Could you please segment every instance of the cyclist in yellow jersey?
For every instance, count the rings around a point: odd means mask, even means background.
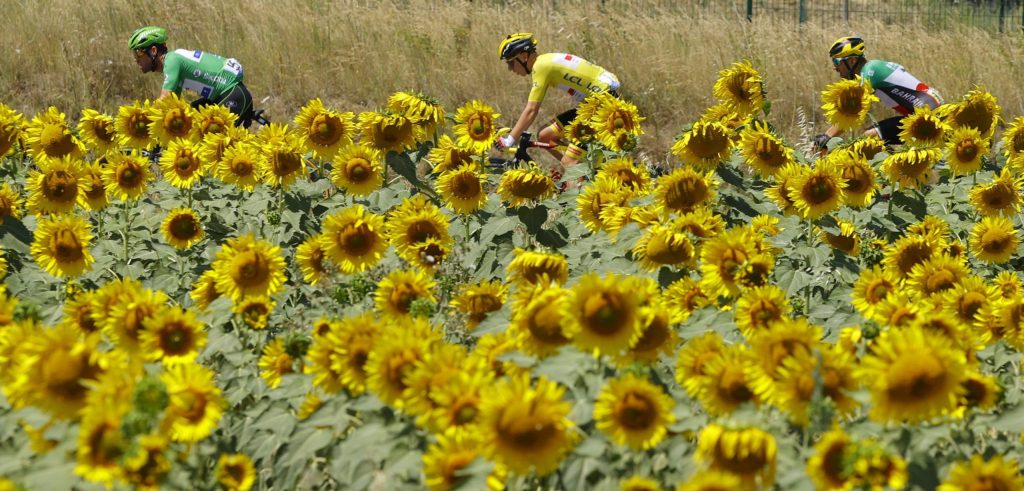
[[[497,139],[495,145],[499,148],[510,148],[536,119],[542,102],[551,88],[567,93],[575,103],[573,108],[558,115],[553,122],[539,133],[537,140],[548,143],[557,143],[561,136],[563,128],[576,117],[576,105],[592,93],[608,92],[617,95],[616,91],[621,85],[615,75],[601,67],[572,54],[562,53],[537,54],[537,40],[529,33],[514,33],[505,38],[499,46],[499,57],[506,62],[508,69],[521,76],[529,75],[533,80],[527,103],[511,132]],[[570,144],[564,155],[553,149],[548,150],[566,167],[576,165],[583,152],[583,148]]]

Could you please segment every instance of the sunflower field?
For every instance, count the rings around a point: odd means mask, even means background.
[[[724,68],[712,92],[720,102],[681,130],[667,165],[643,158],[642,117],[629,101],[600,95],[584,100],[567,136],[589,150],[557,183],[543,157],[501,170],[486,159],[503,118],[482,100],[450,110],[416,91],[392,94],[380,110],[354,115],[312,100],[290,121],[248,131],[217,105],[195,110],[177,96],[122,106],[115,115],[84,108],[75,122],[54,106],[30,118],[0,103],[0,245],[0,489],[249,489],[678,490],[1023,489],[1017,456],[1024,452],[1020,350],[1024,350],[1024,252],[1021,247],[1024,118],[1004,122],[996,99],[980,87],[935,110],[923,109],[903,120],[903,146],[888,148],[877,138],[832,139],[827,152],[811,152],[807,142],[788,142],[775,130],[762,78],[748,61]],[[830,122],[857,133],[875,100],[869,86],[842,80],[821,91],[822,108]]]

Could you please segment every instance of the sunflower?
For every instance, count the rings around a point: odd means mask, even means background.
[[[138,199],[145,191],[149,182],[153,179],[148,159],[140,154],[134,152],[128,155],[120,154],[113,154],[103,170],[103,178],[108,196],[113,196],[123,201],[133,201]]]
[[[874,92],[869,82],[858,76],[851,80],[842,80],[832,83],[821,92],[822,108],[829,123],[836,126],[843,131],[850,130],[862,124],[870,109],[871,104],[879,101]]]
[[[151,491],[160,489],[160,485],[171,470],[172,466],[166,455],[168,440],[162,435],[147,434],[138,437],[137,444],[123,458],[123,468],[126,480],[132,483],[138,490]]]
[[[300,139],[306,150],[314,153],[318,158],[330,160],[341,148],[352,144],[352,138],[355,132],[354,113],[350,112],[340,113],[326,108],[320,99],[316,98],[309,101],[300,111],[293,121],[300,131]]]
[[[713,201],[715,197],[715,189],[719,186],[711,171],[703,174],[692,169],[684,167],[676,170],[666,176],[660,178],[654,191],[655,199],[667,209],[682,213],[690,212],[705,204]]]
[[[303,147],[297,132],[282,124],[272,123],[262,128],[257,135],[257,142],[262,152],[263,158],[259,161],[262,167],[261,173],[265,182],[269,187],[287,189],[300,175],[305,176],[306,160],[303,156]]]
[[[695,458],[699,462],[706,462],[710,469],[732,473],[741,479],[744,488],[755,489],[766,489],[771,487],[775,478],[777,447],[775,438],[769,433],[756,427],[729,428],[716,424],[711,424],[700,431]]]
[[[427,161],[432,165],[434,174],[439,174],[456,168],[467,163],[473,162],[473,157],[483,154],[479,152],[459,146],[447,135],[442,135],[438,141],[437,145],[431,149],[426,158]]]
[[[509,169],[502,174],[497,193],[502,200],[510,207],[517,207],[536,202],[552,197],[555,193],[556,188],[554,180],[537,167],[536,163],[530,162],[527,168]]]
[[[487,175],[481,171],[477,163],[464,164],[457,168],[443,173],[437,179],[435,185],[438,193],[444,201],[445,205],[457,213],[462,214],[469,214],[479,209],[486,203],[488,195],[484,187],[487,180]]]
[[[709,171],[715,169],[721,161],[727,158],[731,153],[734,142],[731,136],[732,130],[719,122],[711,121],[698,121],[673,144],[672,153],[684,163],[693,167],[697,170]]]
[[[589,118],[588,125],[596,131],[595,137],[604,147],[615,152],[633,150],[636,146],[636,138],[643,133],[640,124],[645,118],[641,117],[635,105],[606,93],[597,93],[590,96],[599,101],[592,116]]]
[[[195,304],[201,310],[205,310],[214,301],[220,297],[220,293],[217,289],[216,284],[216,272],[210,268],[202,274],[194,284],[190,296]]]
[[[142,150],[149,150],[157,143],[150,129],[150,118],[154,111],[148,100],[142,103],[135,101],[131,105],[121,106],[115,118],[115,127],[118,143],[122,146]]]
[[[368,374],[366,365],[370,352],[374,347],[383,327],[374,318],[372,313],[367,312],[360,315],[344,318],[339,322],[333,323],[331,329],[323,336],[315,337],[313,346],[306,352],[311,364],[306,364],[303,371],[314,374],[314,384],[329,392],[336,392],[344,388],[350,395],[356,396],[365,392]]]
[[[887,145],[878,135],[872,135],[871,136],[860,138],[856,140],[848,147],[849,151],[870,162],[880,153],[887,151]]]
[[[594,407],[594,418],[598,429],[606,433],[616,444],[628,446],[637,450],[646,450],[654,447],[664,439],[667,433],[666,426],[674,423],[675,418],[672,412],[674,401],[657,386],[645,379],[629,374],[608,382],[597,397]]]
[[[287,352],[283,338],[278,337],[269,342],[263,347],[261,355],[258,362],[258,366],[260,370],[260,376],[266,383],[269,388],[273,389],[278,387],[282,380],[282,376],[294,372],[295,359]]]
[[[853,207],[865,207],[869,205],[879,188],[876,171],[865,159],[852,152],[845,152],[844,158],[840,158],[837,163],[840,170],[840,177],[846,182],[843,188],[844,204]]]
[[[436,282],[420,269],[412,270],[395,270],[389,273],[379,282],[374,297],[374,304],[376,311],[384,317],[390,319],[397,319],[409,316],[411,304],[417,300],[437,301],[433,293]]]
[[[637,475],[634,475],[628,479],[621,481],[619,487],[620,491],[662,491],[661,486],[655,480]]]
[[[320,237],[320,247],[325,255],[344,273],[349,274],[363,271],[375,265],[382,257],[387,250],[388,244],[384,234],[384,217],[369,212],[361,205],[354,205],[329,216],[324,220]]]
[[[410,119],[404,116],[377,112],[362,112],[357,119],[362,132],[362,143],[373,147],[383,153],[404,151],[414,148],[422,135],[422,128],[418,126]]]
[[[738,328],[745,337],[750,338],[759,332],[767,330],[773,322],[779,321],[786,317],[792,309],[784,291],[775,285],[767,285],[753,288],[745,292],[738,300],[735,307],[735,322]]]
[[[872,406],[870,412],[871,418],[878,421],[923,421],[954,410],[958,399],[962,393],[962,384],[966,371],[966,361],[963,353],[955,349],[947,338],[930,334],[918,328],[885,331],[872,344],[870,350],[856,371],[857,376],[871,393]]]
[[[103,177],[104,168],[100,162],[106,163],[106,158],[102,158],[94,162],[83,166],[80,180],[83,188],[83,195],[78,203],[88,210],[93,211],[98,211],[104,208],[109,204],[105,184]]]
[[[124,476],[124,470],[120,464],[129,447],[129,443],[121,430],[121,418],[119,414],[103,413],[97,411],[84,418],[79,428],[77,437],[75,474],[89,481],[103,484],[108,487],[113,487],[114,483],[120,482]]]
[[[1000,264],[1009,261],[1020,245],[1020,239],[1013,222],[1008,218],[1000,216],[987,216],[973,226],[970,236],[970,244],[973,254],[979,259],[989,263]]]
[[[992,283],[997,287],[1000,297],[1004,299],[1010,299],[1014,298],[1024,290],[1024,280],[1014,271],[1003,271],[997,275]]]
[[[752,388],[762,399],[770,401],[774,399],[781,370],[786,359],[795,356],[812,353],[819,347],[823,328],[809,323],[805,318],[792,319],[786,318],[770,325],[769,329],[758,332],[748,340],[755,363],[745,367]]]
[[[249,143],[239,143],[224,150],[222,158],[216,164],[215,176],[222,181],[235,186],[245,191],[252,191],[263,179],[264,159],[257,145]]]
[[[1006,164],[1018,172],[1024,170],[1024,116],[1016,118],[1009,126],[1004,133],[1002,138],[1004,155],[1007,157]],[[2,141],[0,141],[0,150],[2,150]],[[0,106],[0,115],[3,110]]]
[[[824,434],[814,447],[814,454],[808,459],[806,471],[817,489],[828,491],[839,491],[850,489],[854,484],[851,480],[852,469],[847,468],[851,463],[855,445],[851,437],[841,428],[836,428]]]
[[[677,486],[676,491],[732,491],[740,488],[741,484],[739,477],[729,472],[713,471],[702,471],[696,473],[686,481],[681,483]]]
[[[933,234],[926,235],[910,235],[902,237],[885,248],[883,263],[884,267],[902,279],[909,275],[914,266],[923,262],[940,252],[944,244],[941,238]]]
[[[235,128],[237,116],[226,107],[218,104],[209,104],[199,107],[194,116],[193,124],[196,132],[196,139],[203,142],[210,135],[216,135],[229,134],[229,130]]]
[[[467,478],[460,473],[480,457],[480,437],[474,433],[451,430],[436,435],[437,441],[428,446],[422,457],[423,463],[424,484],[429,491],[448,491],[456,489],[463,485]]]
[[[170,399],[165,414],[164,425],[173,441],[191,443],[199,442],[207,437],[217,426],[226,406],[220,390],[214,382],[214,372],[200,364],[184,363],[166,366],[160,380],[165,384]]]
[[[295,248],[295,262],[301,271],[305,282],[311,286],[315,286],[328,278],[331,272],[325,260],[327,256],[323,246],[324,234],[307,237],[305,241]]]
[[[22,217],[24,212],[22,207],[23,205],[23,199],[18,191],[11,187],[10,183],[5,182],[0,188],[0,222],[8,217],[18,219]]]
[[[396,114],[401,114],[410,119],[415,124],[421,127],[424,135],[428,137],[435,134],[437,130],[445,124],[445,112],[444,108],[437,99],[421,93],[405,92],[396,92],[389,97],[387,103],[388,110]]]
[[[710,295],[737,295],[740,291],[742,286],[740,282],[748,266],[758,253],[756,249],[756,243],[751,231],[745,227],[736,227],[705,241],[701,249],[701,288]]]
[[[412,367],[405,371],[404,380],[406,387],[402,392],[403,408],[406,413],[416,417],[416,424],[422,427],[429,427],[432,423],[433,418],[440,407],[433,398],[434,393],[451,384],[455,380],[466,365],[467,352],[465,346],[443,343],[439,343],[431,346],[423,358],[416,361]]]
[[[367,196],[381,187],[384,179],[383,154],[372,147],[361,144],[351,144],[342,148],[335,157],[333,167],[330,173],[331,182],[336,186],[344,190],[348,194],[355,196]]]
[[[968,127],[977,129],[985,139],[990,139],[994,133],[999,119],[1000,109],[994,96],[980,86],[968,92],[958,103],[943,105],[941,111],[945,118],[946,122],[955,129],[963,127]]]
[[[977,128],[963,127],[953,131],[946,144],[945,151],[946,161],[954,175],[966,175],[979,171],[982,165],[982,159],[989,151],[989,141],[983,138]]]
[[[925,147],[936,146],[942,143],[948,129],[937,113],[928,105],[915,107],[915,112],[901,119],[901,126],[902,130],[899,134],[899,138],[909,147]]]
[[[157,316],[168,302],[167,295],[161,291],[155,291],[143,288],[136,281],[108,282],[108,289],[100,288],[94,300],[94,307],[98,307],[94,313],[103,331],[116,347],[133,354],[141,352],[141,336],[146,320]]]
[[[615,357],[615,363],[622,368],[636,363],[651,365],[655,363],[664,355],[671,355],[676,349],[678,342],[678,335],[672,325],[682,321],[683,316],[675,309],[659,294],[653,294],[642,306],[640,310],[641,320],[641,335],[635,344],[625,353]]]
[[[699,119],[703,121],[708,121],[721,123],[731,130],[738,130],[750,125],[752,114],[740,114],[736,112],[732,106],[726,103],[719,103],[705,109]]]
[[[741,132],[740,149],[746,163],[752,168],[763,178],[774,176],[780,172],[785,166],[794,162],[793,150],[785,145],[780,138],[774,135],[767,123],[757,122]]]
[[[495,113],[492,107],[478,100],[472,100],[456,110],[453,129],[456,139],[456,144],[460,147],[474,153],[479,154],[486,152],[491,148],[496,136],[495,120],[502,115]]]
[[[149,115],[150,124],[149,128],[150,132],[159,143],[165,146],[177,139],[192,140],[196,138],[195,115],[195,110],[178,95],[172,93],[155,101],[152,106],[152,110]]]
[[[577,211],[583,224],[593,233],[606,228],[605,224],[601,217],[603,212],[610,207],[619,207],[626,206],[632,195],[631,189],[623,186],[621,182],[615,177],[607,174],[600,174],[595,178],[594,182],[586,186],[579,194],[576,199]]]
[[[508,330],[515,338],[520,351],[540,359],[556,354],[561,347],[569,343],[572,339],[566,330],[568,319],[561,313],[568,307],[569,291],[554,282],[541,281],[532,286],[520,286],[520,292],[515,299],[511,323]]]
[[[89,250],[92,237],[90,233],[91,227],[84,218],[73,216],[59,216],[57,217],[40,219],[33,235],[33,240],[30,250],[34,259],[45,272],[57,277],[76,277],[89,270],[94,260]]]
[[[436,434],[441,432],[454,430],[462,432],[476,432],[480,422],[480,409],[483,403],[483,397],[486,390],[494,383],[495,375],[485,363],[480,363],[483,359],[477,358],[468,362],[466,366],[459,370],[447,384],[433,388],[430,396],[434,403],[435,407],[426,426],[431,431]]]
[[[247,296],[272,296],[282,289],[286,280],[284,271],[285,263],[280,253],[280,248],[262,240],[255,239],[252,234],[230,239],[220,247],[212,263],[212,268],[216,271],[218,291],[236,302]]]
[[[819,160],[814,168],[807,168],[802,172],[794,177],[789,193],[789,197],[800,214],[806,219],[814,220],[837,209],[842,203],[845,197],[845,190],[846,182],[842,177],[841,170],[833,163],[823,160]]]
[[[786,164],[775,176],[775,184],[765,190],[764,195],[774,202],[785,215],[796,214],[797,210],[795,203],[789,196],[796,191],[794,184],[797,177],[804,173],[805,166],[797,163]]]
[[[764,89],[762,80],[760,75],[748,60],[735,63],[729,68],[719,71],[719,77],[713,88],[713,94],[718,99],[740,114],[750,114],[760,110],[764,99]]]
[[[409,377],[417,363],[425,358],[438,337],[424,319],[417,319],[413,321],[396,322],[378,336],[365,361],[366,387],[383,402],[397,409],[404,410],[407,402],[402,393],[408,388]]]
[[[717,346],[713,339],[706,336],[687,356],[688,370],[692,370],[696,367],[700,371],[694,371],[696,376],[692,381],[684,379],[684,387],[691,396],[697,399],[708,414],[716,416],[728,415],[743,404],[760,402],[744,367],[751,363],[751,353],[744,345],[721,346],[719,339]],[[681,352],[677,365],[676,379],[680,377],[680,365],[685,361]],[[702,353],[695,352],[699,348],[704,349]]]
[[[972,370],[967,375],[963,383],[964,394],[958,402],[958,408],[955,415],[961,417],[969,410],[980,412],[990,411],[996,407],[1003,390],[996,376],[988,375]]]
[[[815,354],[806,350],[800,350],[782,360],[777,372],[771,397],[771,403],[788,414],[791,422],[801,426],[807,426],[811,416],[810,409],[815,397],[815,392],[820,384],[821,395],[831,398],[840,415],[849,415],[857,406],[857,402],[849,395],[859,387],[853,374],[854,354],[836,349],[827,349]]]
[[[986,283],[984,279],[974,275],[966,277],[953,288],[945,292],[941,301],[944,311],[954,316],[956,321],[964,326],[969,326],[975,322],[979,313],[986,305],[1000,298],[1000,290],[994,285]]]
[[[606,161],[600,164],[598,175],[604,174],[615,177],[623,186],[628,187],[636,193],[640,195],[646,194],[651,184],[651,177],[646,164],[637,165],[632,156],[624,156]]]
[[[87,396],[90,383],[95,383],[108,368],[113,359],[98,350],[99,338],[94,337],[82,339],[74,329],[68,326],[60,326],[53,328],[30,328],[28,335],[16,348],[11,375],[13,381],[4,385],[4,392],[11,407],[18,410],[32,405],[57,419],[77,419],[81,410],[87,405]]]
[[[222,131],[217,133],[208,133],[201,139],[202,157],[213,166],[222,161],[225,151],[241,143],[255,144],[256,136],[243,127],[229,126]],[[221,107],[214,105],[204,106],[204,109],[212,107]]]
[[[693,244],[686,233],[677,228],[659,224],[655,224],[646,228],[632,249],[633,258],[642,270],[651,271],[656,271],[665,266],[691,266],[695,264],[696,254]]]
[[[856,226],[852,223],[845,220],[839,219],[837,223],[839,230],[838,235],[821,229],[819,236],[820,240],[829,244],[832,248],[849,256],[856,257],[859,253],[861,241],[860,235],[856,232]]]
[[[526,474],[532,469],[539,476],[544,476],[556,469],[575,444],[577,439],[572,421],[567,417],[571,409],[569,402],[562,400],[566,389],[542,377],[537,378],[535,386],[531,385],[529,377],[524,375],[500,380],[488,392],[481,409],[480,435],[482,439],[484,451],[488,458],[507,467],[512,472]]]
[[[585,352],[614,355],[626,351],[638,341],[640,334],[639,300],[634,294],[638,285],[636,277],[620,277],[612,273],[602,278],[594,273],[587,273],[571,290],[564,314],[566,318],[566,331],[580,349]]]
[[[181,139],[177,139],[170,142],[162,152],[159,163],[162,173],[172,186],[182,189],[189,189],[200,180],[207,170],[200,155],[200,145],[193,141]]]
[[[200,218],[196,211],[190,208],[176,208],[169,211],[161,226],[165,241],[177,249],[182,250],[190,248],[195,244],[202,240],[205,232]]]
[[[953,464],[946,479],[937,487],[938,491],[954,491],[982,489],[1016,490],[1024,488],[1024,479],[1021,475],[1019,465],[1015,459],[1004,459],[1001,455],[996,455],[987,460],[982,455],[974,454],[969,462],[957,462]]]
[[[978,184],[969,191],[969,200],[982,216],[1012,216],[1019,212],[1022,202],[1021,188],[1024,178],[1016,176],[1009,168],[1003,168],[999,175],[988,184]]]
[[[114,127],[114,120],[111,116],[104,114],[92,109],[86,109],[82,110],[82,115],[77,126],[78,133],[86,146],[92,150],[97,155],[104,155],[116,145],[116,133]]]
[[[460,287],[458,294],[451,302],[451,306],[467,316],[467,328],[472,330],[492,312],[499,310],[507,299],[508,295],[507,289],[500,281],[492,280],[490,281],[483,281],[473,284],[465,284]]]
[[[507,282],[521,286],[537,284],[544,278],[558,284],[564,284],[568,278],[568,262],[565,256],[553,252],[529,251],[516,247],[514,251],[514,257],[506,268]]]
[[[430,239],[435,239],[442,250],[449,250],[454,241],[448,231],[449,225],[449,218],[435,205],[420,194],[410,198],[405,199],[403,203],[390,212],[387,222],[387,234],[398,255],[408,262],[416,264],[421,262],[421,246],[425,245]]]
[[[139,334],[139,338],[143,352],[146,358],[153,361],[159,361],[166,366],[176,363],[193,362],[206,343],[207,336],[204,324],[198,320],[193,312],[176,306],[170,306],[160,310],[155,316],[143,320],[143,331]]]
[[[0,103],[0,158],[6,156],[13,148],[15,143],[19,142],[23,135],[25,125],[24,116],[3,103]]]
[[[28,194],[27,207],[32,214],[59,214],[71,212],[82,199],[84,185],[82,178],[82,162],[78,159],[71,156],[47,159],[37,162],[37,168],[29,172],[26,184],[26,190]]]
[[[59,111],[56,107],[50,106],[46,111],[36,115],[27,126],[24,134],[25,142],[28,146],[32,156],[37,162],[49,158],[60,158],[68,156],[78,159],[82,158],[85,152],[85,147],[79,138],[73,134],[67,124],[65,114]]]
[[[227,491],[246,491],[252,488],[255,483],[257,475],[253,462],[246,454],[221,454],[218,459],[215,471],[217,483]]]
[[[235,314],[239,315],[244,323],[251,328],[257,330],[265,329],[268,325],[268,319],[274,308],[277,304],[266,296],[247,296],[234,304],[232,309]]]

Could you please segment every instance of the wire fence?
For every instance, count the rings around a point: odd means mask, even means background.
[[[1012,33],[1021,33],[1024,28],[1024,1],[1019,0],[773,0],[733,0],[733,2],[706,2],[704,8],[728,9],[728,13],[742,12],[748,20],[766,18],[781,20],[790,20],[796,23],[841,24],[856,20],[870,19],[889,24],[915,25],[931,29],[943,29],[965,26],[975,27],[995,32]]]

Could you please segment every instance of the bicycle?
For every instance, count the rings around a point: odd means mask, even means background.
[[[488,158],[488,168],[493,171],[501,172],[516,167],[523,162],[535,161],[528,152],[529,149],[534,148],[552,149],[558,146],[555,144],[532,140],[532,134],[528,132],[523,132],[519,140],[519,143],[515,149],[513,158],[491,157]],[[505,130],[502,130],[498,132],[500,134]],[[505,151],[513,150],[510,148]]]

